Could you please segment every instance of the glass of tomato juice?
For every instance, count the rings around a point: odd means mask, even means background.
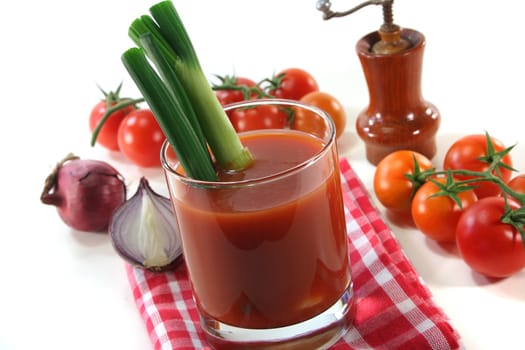
[[[241,141],[252,153],[255,163],[249,168],[239,173],[219,172],[219,180],[214,182],[200,181],[186,177],[166,144],[164,144],[161,157],[172,203],[176,214],[183,251],[202,328],[210,345],[215,349],[324,349],[336,342],[351,326],[355,307],[347,244],[347,237],[334,125],[329,116],[317,108],[290,100],[262,99],[242,102],[224,107],[229,115],[236,109],[257,108],[276,108],[285,113],[291,112],[300,123],[288,123],[282,128],[262,128],[240,133]]]

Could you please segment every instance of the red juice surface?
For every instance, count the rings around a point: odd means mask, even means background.
[[[183,248],[197,304],[203,314],[227,324],[247,328],[271,328],[285,326],[306,320],[324,311],[338,300],[350,282],[345,224],[338,167],[334,156],[329,153],[308,166],[282,177],[254,185],[229,189],[221,188],[198,188],[178,183],[173,185],[175,194],[172,198],[180,228]],[[254,165],[240,174],[220,174],[221,181],[236,181],[240,179],[251,179],[286,170],[307,160],[320,151],[324,145],[317,139],[295,131],[276,131],[242,135],[242,142],[249,148],[255,159]]]

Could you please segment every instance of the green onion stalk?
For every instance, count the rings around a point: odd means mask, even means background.
[[[245,148],[218,100],[203,71],[189,36],[171,0],[166,0],[152,6],[150,10],[151,16],[145,14],[133,21],[129,29],[129,35],[138,47],[128,49],[122,56],[123,63],[151,109],[188,176],[200,180],[213,181],[217,179],[216,171],[210,150],[218,166],[226,170],[240,171],[250,166],[253,161],[251,153]]]

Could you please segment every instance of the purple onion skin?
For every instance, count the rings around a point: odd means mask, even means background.
[[[43,192],[41,198],[42,203],[56,206],[59,216],[71,228],[82,231],[100,232],[106,231],[114,210],[126,200],[126,186],[120,173],[110,165],[102,161],[94,160],[84,160],[76,158],[58,164],[53,174],[48,177],[49,182]]]

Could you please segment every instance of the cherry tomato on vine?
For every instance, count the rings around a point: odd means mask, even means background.
[[[118,138],[118,131],[120,124],[127,114],[128,114],[135,110],[135,106],[127,106],[112,113],[101,128],[96,140],[97,143],[110,150],[115,151],[119,151]],[[89,126],[92,133],[106,112],[108,108],[106,100],[102,100],[95,105],[90,114]],[[110,107],[118,103],[115,101],[110,103]]]
[[[510,188],[516,192],[521,194],[525,194],[525,174],[519,174],[511,178],[507,184]]]
[[[462,191],[456,194],[461,204],[461,208],[450,196],[444,195],[436,195],[442,189],[432,181],[428,181],[417,190],[412,200],[411,209],[412,218],[417,228],[425,235],[429,238],[438,242],[454,243],[456,240],[456,227],[460,217],[463,212],[477,201],[477,197],[473,190]],[[441,184],[446,184],[446,178],[434,178],[433,180]]]
[[[284,128],[287,124],[288,115],[285,111],[274,105],[261,105],[261,106],[246,108],[238,108],[230,112],[230,119],[236,131],[239,132],[247,131],[257,129],[263,129],[276,128],[280,129]]]
[[[300,100],[305,95],[310,92],[319,90],[318,84],[313,75],[305,70],[298,68],[289,68],[283,70],[274,76],[272,80],[274,81],[275,85],[268,93],[277,98]]]
[[[151,110],[147,109],[138,109],[130,113],[124,118],[118,130],[118,144],[121,151],[128,160],[141,167],[157,167],[161,165],[160,160],[160,151],[162,144],[165,140],[165,136],[157,122]]]
[[[480,200],[465,210],[458,223],[456,231],[456,241],[460,254],[466,263],[474,270],[486,276],[500,278],[509,276],[519,271],[525,267],[525,248],[520,234],[516,228],[509,224],[500,222],[505,212],[505,200],[501,197],[487,197]],[[510,200],[507,205],[516,210],[520,206]]]
[[[486,135],[480,134],[471,134],[463,137],[459,139],[450,146],[444,158],[444,169],[461,169],[480,172],[487,171],[490,164],[479,158],[487,156],[487,144]],[[478,198],[482,198],[501,194],[501,188],[495,183],[488,181],[473,182],[472,185],[478,187],[474,190]],[[501,166],[498,167],[501,179],[506,182],[511,178],[512,171]],[[495,152],[501,152],[506,148],[504,144],[494,137],[490,137]],[[510,153],[502,157],[502,162],[511,167],[513,163]],[[472,178],[464,175],[456,175],[457,178],[463,180]],[[493,173],[498,174],[495,170]]]
[[[346,124],[346,115],[344,107],[338,99],[328,93],[320,91],[313,91],[303,96],[300,101],[317,107],[326,112],[332,119],[335,125],[336,131],[336,137],[340,137],[344,131]],[[305,113],[300,113],[294,117],[294,129],[309,131],[318,127],[319,126],[312,126],[312,119],[308,120],[306,114],[310,114],[305,111]]]
[[[425,156],[417,152],[406,150],[400,150],[391,153],[383,158],[378,164],[374,174],[373,185],[376,196],[380,203],[389,210],[400,213],[409,213],[411,209],[411,204],[412,198],[418,188],[424,181],[414,183],[405,175],[415,175],[415,166],[414,157],[419,165],[419,170],[422,172],[433,168],[431,161]]]
[[[226,106],[225,105],[246,100],[242,90],[226,89],[220,90],[215,90],[215,93],[221,105]],[[248,78],[244,77],[223,77],[222,80],[222,84],[226,86],[245,86],[249,88],[256,86],[256,83],[252,80]]]

